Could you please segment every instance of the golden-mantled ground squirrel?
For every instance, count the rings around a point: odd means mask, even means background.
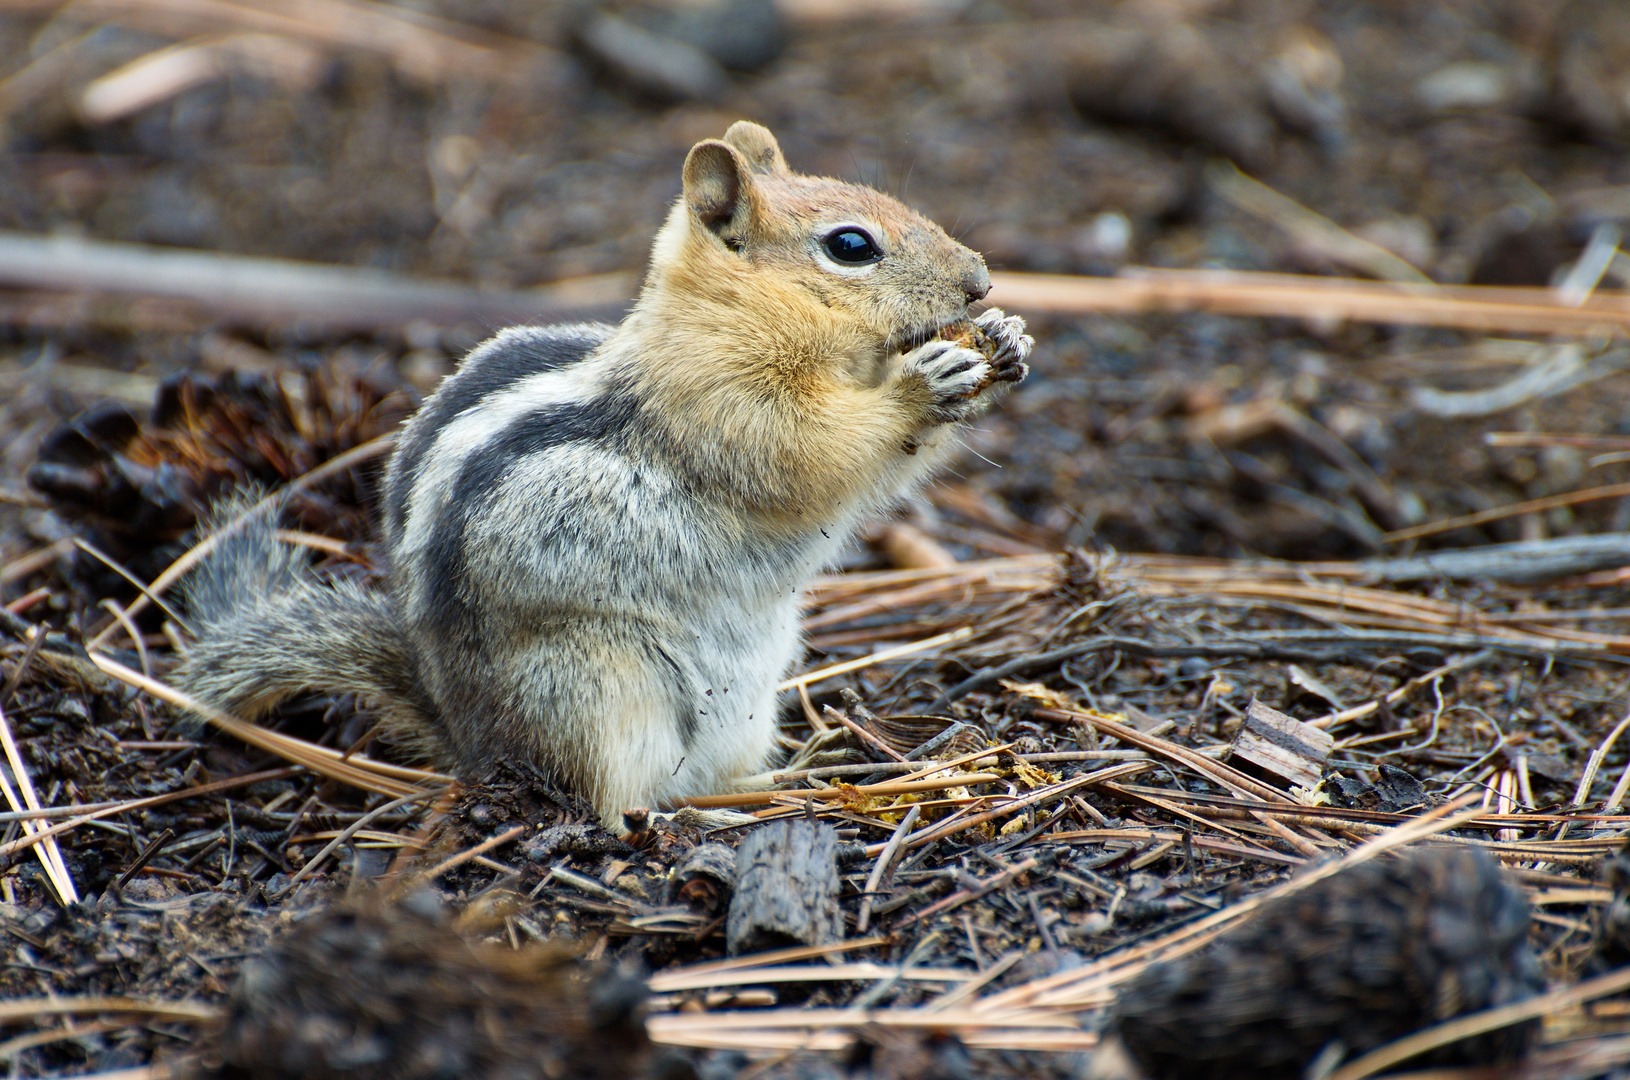
[[[468,776],[503,758],[528,758],[590,798],[605,824],[617,828],[623,810],[726,788],[734,777],[762,769],[773,744],[777,683],[800,656],[799,587],[843,545],[862,519],[921,483],[952,446],[958,425],[984,408],[998,388],[1023,379],[1032,342],[1021,320],[991,309],[970,324],[969,308],[991,285],[981,257],[893,198],[865,187],[790,172],[770,131],[745,121],[692,148],[683,166],[683,193],[657,237],[642,295],[622,324],[509,328],[476,349],[404,428],[388,469],[383,512],[391,591],[314,580],[300,551],[278,544],[269,518],[234,532],[194,576],[187,597],[199,639],[178,673],[183,688],[218,707],[252,715],[299,691],[355,692],[381,710],[392,729],[422,741],[434,759]]]

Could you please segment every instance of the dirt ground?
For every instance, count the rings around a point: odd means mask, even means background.
[[[477,0],[407,5],[482,32],[535,44],[523,73],[414,69],[369,43],[323,44],[222,66],[216,77],[110,120],[88,114],[89,89],[123,65],[219,28],[165,21],[157,6],[0,4],[0,228],[366,267],[508,289],[641,268],[690,144],[747,117],[772,128],[793,168],[878,185],[938,220],[999,270],[1102,275],[1130,266],[1353,274],[1355,257],[1441,282],[1550,286],[1630,216],[1630,12],[1612,0],[1325,0],[901,3],[896,18],[842,3],[603,5]],[[847,685],[884,718],[940,714],[1033,755],[1116,746],[1036,714],[1043,689],[1200,748],[1232,737],[1253,694],[1303,719],[1370,699],[1477,650],[1441,642],[1354,644],[1311,658],[1091,653],[1022,670],[1032,693],[990,682],[929,709],[970,673],[1098,632],[1186,642],[1331,625],[1288,602],[1242,610],[1139,594],[1134,555],[1329,561],[1626,531],[1630,497],[1597,498],[1398,543],[1391,531],[1629,479],[1630,357],[1613,337],[1550,341],[1298,318],[1035,316],[1031,378],[977,429],[954,469],[899,517],[963,562],[1079,551],[1045,587],[974,601],[898,602],[812,626],[811,668],[997,612],[1007,630],[931,661],[874,668],[821,686],[816,709]],[[58,319],[39,295],[19,291],[0,306],[0,560],[0,700],[46,805],[128,800],[263,772],[220,796],[132,811],[67,835],[62,853],[87,907],[64,912],[30,852],[9,854],[0,917],[0,995],[98,994],[219,1000],[276,928],[391,860],[385,839],[289,887],[322,840],[383,800],[314,777],[73,668],[25,660],[27,623],[90,639],[135,590],[70,540],[79,535],[148,581],[181,552],[199,506],[231,481],[287,481],[396,424],[491,326],[410,324],[374,335],[334,335],[293,324],[166,325],[126,306]],[[992,990],[1085,962],[1282,877],[1301,855],[1262,829],[1273,863],[1101,841],[947,842],[895,875],[895,919],[1014,864],[1027,845],[1046,854],[1041,868],[858,957],[980,971],[1015,950],[1023,955]],[[1434,797],[1520,773],[1530,808],[1568,805],[1592,754],[1624,713],[1630,677],[1617,654],[1495,650],[1394,715],[1343,736],[1407,734],[1408,749],[1345,744],[1331,764],[1372,781],[1382,760],[1406,770]],[[645,852],[569,845],[459,870],[441,882],[456,909],[500,881],[531,899],[506,932],[582,940],[596,957],[658,969],[722,955],[712,910],[671,915],[670,871],[700,837],[679,832]],[[1630,633],[1630,588],[1610,573],[1521,586],[1439,579],[1397,587],[1407,597],[1495,613],[1544,610],[1552,623],[1612,637]],[[186,1023],[159,1021],[0,1046],[13,1076],[67,1075],[137,1067],[189,1045]],[[450,854],[517,822],[581,822],[582,807],[518,777],[464,794],[432,844]],[[367,573],[374,474],[366,467],[312,491],[290,524],[361,545],[336,573]],[[699,86],[620,59],[592,31],[607,16],[719,54]],[[1548,978],[1565,982],[1600,967],[1593,909],[1578,905],[1531,929]],[[343,748],[369,728],[353,701],[313,700],[279,714],[281,730]],[[780,1004],[918,1005],[934,990],[861,982],[778,989]],[[1090,787],[1059,830],[1169,826],[1180,819]],[[61,426],[112,399],[143,421],[135,474],[104,444]],[[1361,258],[1310,240],[1292,212],[1254,204],[1226,163],[1367,242]],[[1606,821],[1573,834],[1598,845],[1579,858],[1524,862],[1534,888],[1592,879],[1626,824]],[[1078,1056],[982,1051],[967,1076],[1079,1068]],[[878,844],[899,820],[834,811],[845,844]],[[162,672],[174,652],[151,613],[140,625],[148,648],[113,654]],[[1580,803],[1601,803],[1627,765],[1623,739],[1602,757]],[[846,572],[883,570],[891,560],[876,529],[844,558]],[[615,896],[574,892],[546,876],[562,854]],[[414,806],[375,821],[378,832],[412,836],[425,815]],[[1201,794],[1216,789],[1173,768],[1138,781]],[[1513,439],[1491,446],[1490,433],[1586,435],[1598,443]],[[1601,289],[1630,286],[1624,255],[1607,264]],[[866,864],[857,864],[843,902],[852,921]],[[740,1059],[715,1051],[702,1068],[730,1076]],[[795,702],[785,717],[790,741],[810,734]],[[153,479],[161,462],[179,465],[178,487]],[[799,1067],[860,1076],[836,1058]],[[1063,781],[1096,764],[1048,764]],[[1042,880],[1052,866],[1089,885]],[[940,728],[899,733],[906,749]]]

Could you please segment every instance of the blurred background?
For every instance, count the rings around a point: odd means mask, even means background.
[[[684,151],[743,117],[771,126],[794,169],[873,184],[915,204],[1003,270],[1106,276],[1131,265],[1544,286],[1564,280],[1590,245],[1601,289],[1624,284],[1617,230],[1630,216],[1630,10],[1615,0],[1140,0],[644,0],[603,4],[484,0],[374,4],[342,0],[0,0],[0,309],[0,557],[15,591],[38,569],[21,555],[64,540],[64,516],[98,523],[101,541],[140,572],[164,564],[153,546],[179,537],[206,496],[233,479],[283,480],[393,425],[487,332],[533,313],[617,315],[642,270],[652,234],[677,192]],[[1032,379],[980,428],[958,469],[906,512],[904,523],[957,559],[1090,545],[1182,554],[1354,557],[1385,551],[1388,530],[1628,478],[1613,439],[1630,435],[1628,357],[1611,339],[1542,339],[1289,318],[1088,315],[1032,318],[1039,344]],[[333,314],[350,302],[309,266],[287,269],[296,299],[208,297],[236,264],[203,261],[199,298],[143,296],[144,262],[82,240],[363,268],[376,289],[350,320]],[[1630,503],[1609,497],[1440,534],[1427,543],[1457,545],[1624,528]],[[345,491],[304,507],[308,525],[353,540],[372,535]],[[1596,443],[1513,439],[1489,446],[1488,431],[1590,434]],[[850,565],[883,565],[895,558],[877,532]],[[20,240],[55,237],[61,260]]]

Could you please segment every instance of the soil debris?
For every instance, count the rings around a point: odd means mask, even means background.
[[[1154,966],[1120,990],[1108,1024],[1147,1075],[1164,1080],[1236,1077],[1247,1074],[1287,1080],[1303,1077],[1319,1054],[1334,1046],[1336,1058],[1355,1057],[1406,1034],[1463,1014],[1520,1001],[1538,994],[1545,984],[1527,939],[1528,907],[1518,884],[1486,853],[1460,849],[1431,849],[1391,862],[1374,861],[1351,869],[1262,908],[1248,925],[1230,932],[1200,953]],[[1463,1041],[1418,1064],[1484,1064],[1515,1061],[1532,1041],[1536,1024],[1503,1028],[1491,1037]]]

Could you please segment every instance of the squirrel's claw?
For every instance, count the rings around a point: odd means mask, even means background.
[[[996,345],[991,360],[995,381],[1019,382],[1027,372],[1026,360],[1034,345],[1034,338],[1025,333],[1025,320],[1019,316],[1008,316],[1000,308],[991,308],[974,320],[976,327]]]

